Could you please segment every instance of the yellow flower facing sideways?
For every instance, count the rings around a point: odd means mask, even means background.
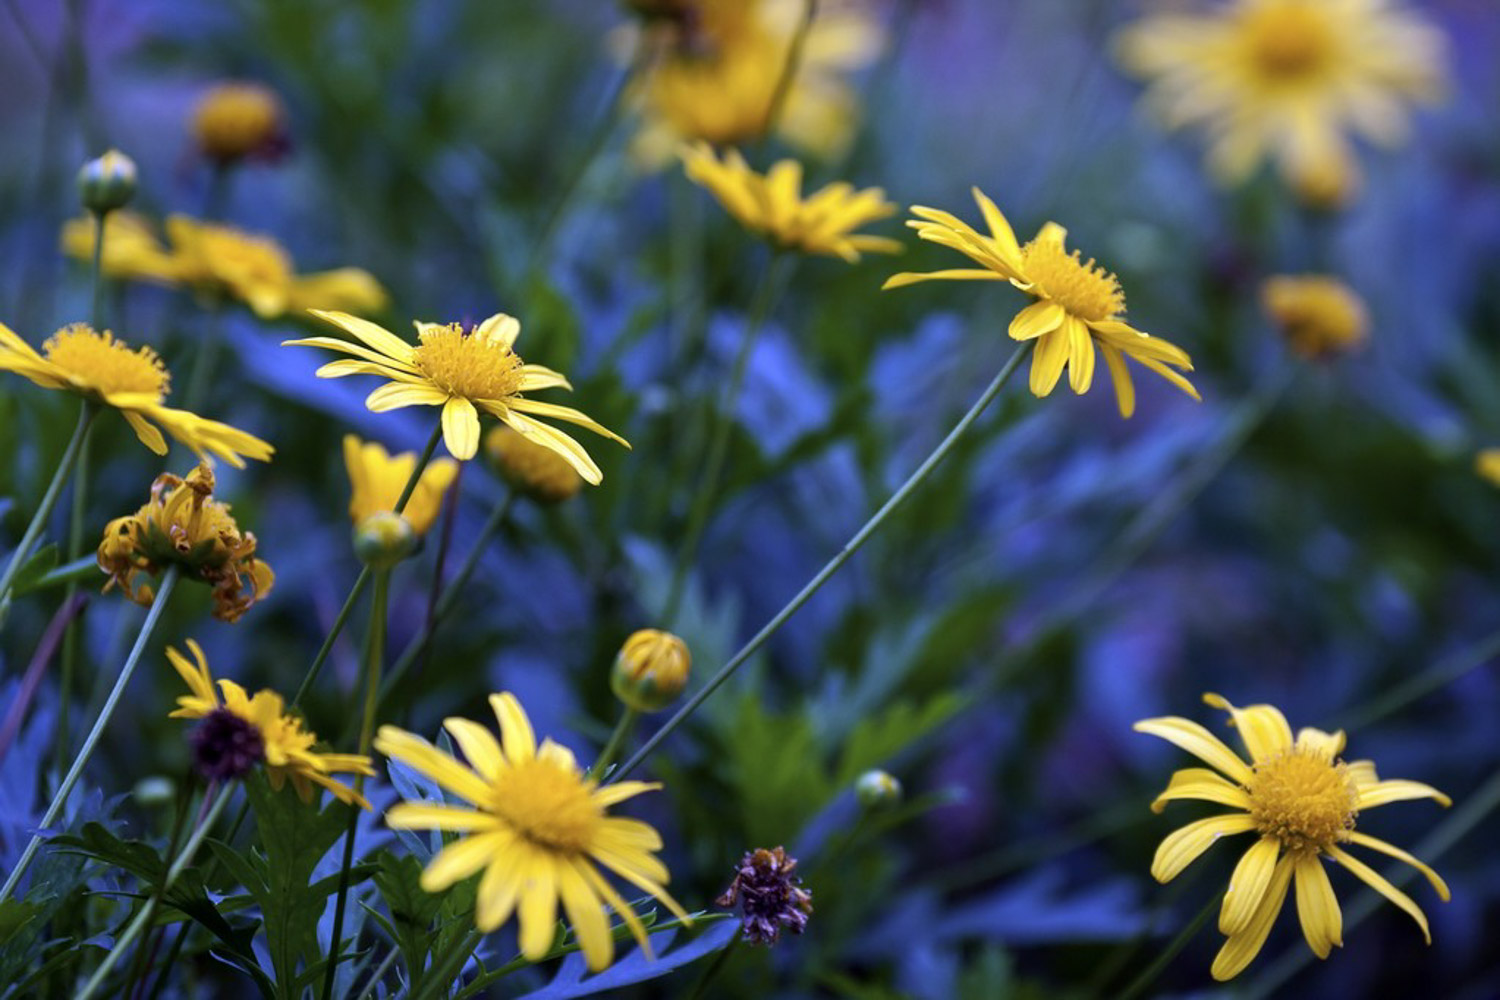
[[[361,442],[355,435],[345,435],[343,442],[344,459],[353,490],[348,513],[356,526],[374,514],[393,511],[415,467],[417,455],[409,452],[392,456],[377,442]],[[416,484],[402,515],[418,537],[425,535],[438,515],[445,495],[457,474],[458,465],[450,459],[439,458],[429,462]]]
[[[1407,102],[1436,100],[1444,88],[1445,45],[1441,33],[1416,13],[1391,0],[1233,0],[1200,14],[1171,13],[1148,17],[1126,28],[1117,38],[1117,51],[1125,68],[1150,82],[1145,101],[1169,129],[1198,125],[1208,133],[1210,168],[1224,182],[1243,182],[1262,161],[1271,160],[1308,199],[1321,203],[1344,201],[1356,185],[1359,171],[1346,134],[1352,131],[1387,147],[1401,142],[1407,133]]]
[[[683,150],[685,172],[691,180],[708,190],[732,216],[751,231],[763,236],[779,249],[837,256],[850,263],[859,261],[861,251],[896,253],[903,245],[895,239],[854,233],[860,226],[895,215],[896,206],[886,200],[882,188],[869,188],[857,191],[845,182],[830,184],[804,198],[801,192],[803,170],[796,160],[780,160],[764,176],[752,170],[738,151],[728,150],[722,162],[705,142]]]
[[[389,297],[375,278],[362,269],[348,267],[298,276],[289,253],[274,239],[227,226],[173,214],[166,222],[167,243],[163,243],[142,216],[117,211],[106,218],[102,270],[111,277],[195,289],[210,295],[226,295],[246,303],[262,320],[301,314],[314,307],[369,314],[385,309]],[[62,235],[63,252],[78,259],[92,259],[95,222],[86,217],[65,222]]]
[[[1500,448],[1486,448],[1477,453],[1475,457],[1475,470],[1478,475],[1493,485],[1500,487]]]
[[[542,958],[552,946],[560,903],[592,970],[604,969],[613,960],[613,933],[606,906],[620,916],[644,952],[651,954],[645,925],[599,869],[604,868],[654,898],[685,923],[690,917],[667,892],[668,870],[654,855],[663,845],[657,831],[643,821],[607,815],[606,809],[660,785],[625,780],[602,788],[583,775],[571,751],[547,739],[538,746],[525,711],[510,693],[490,696],[501,732],[498,742],[487,727],[461,718],[446,718],[444,725],[467,760],[467,766],[413,734],[389,725],[381,727],[373,745],[380,753],[423,774],[460,799],[463,805],[408,801],[391,807],[385,818],[394,829],[434,829],[461,834],[434,858],[420,878],[423,889],[436,893],[480,872],[475,915],[478,929],[488,934],[517,914],[521,952],[532,961]]]
[[[274,451],[269,443],[228,425],[163,405],[170,391],[170,374],[156,352],[145,345],[134,351],[108,331],[98,333],[86,324],[75,324],[59,329],[38,352],[5,325],[0,323],[0,370],[13,372],[44,388],[67,391],[120,412],[144,445],[160,456],[169,450],[162,431],[203,457],[211,454],[241,468],[245,457],[268,462]]]
[[[319,347],[353,356],[349,359],[333,361],[317,369],[318,377],[331,378],[371,374],[390,380],[367,396],[366,406],[378,413],[415,405],[442,407],[442,433],[449,453],[462,461],[475,457],[480,441],[480,410],[490,414],[534,442],[549,448],[567,460],[585,480],[597,486],[603,474],[579,443],[567,434],[533,417],[543,417],[579,425],[629,447],[628,442],[574,408],[526,398],[523,393],[550,388],[572,389],[564,376],[544,366],[524,363],[513,348],[521,326],[515,318],[499,313],[468,330],[457,324],[416,323],[419,343],[414,346],[378,325],[344,313],[312,310],[312,314],[351,334],[359,343],[328,337],[315,337],[282,342],[286,345]]]
[[[921,238],[956,250],[982,265],[980,269],[954,269],[925,273],[899,273],[885,281],[885,290],[930,280],[1004,280],[1038,300],[1020,312],[1009,326],[1009,336],[1018,341],[1037,340],[1030,376],[1030,389],[1038,398],[1051,394],[1066,367],[1073,392],[1083,394],[1092,386],[1098,348],[1114,382],[1120,413],[1128,419],[1135,409],[1135,389],[1125,361],[1127,357],[1164,378],[1196,400],[1201,397],[1191,383],[1171,367],[1192,371],[1189,355],[1174,345],[1124,323],[1125,297],[1116,276],[1064,247],[1066,229],[1049,221],[1029,244],[1019,244],[1007,219],[987,196],[976,188],[972,191],[990,230],[986,236],[948,212],[918,205],[911,209],[917,219],[908,221]]]
[[[169,661],[188,687],[189,694],[177,698],[178,708],[169,714],[170,718],[203,719],[222,709],[248,723],[260,733],[264,766],[272,788],[279,791],[289,779],[302,801],[313,802],[315,784],[330,791],[339,801],[369,810],[370,803],[354,789],[330,777],[335,774],[375,775],[369,756],[320,752],[313,749],[317,742],[316,734],[304,729],[300,718],[287,712],[282,696],[270,690],[260,690],[252,697],[241,685],[223,678],[215,682],[199,643],[189,638],[186,645],[192,656],[191,662],[172,646],[167,649]]]
[[[1394,802],[1430,798],[1448,807],[1450,799],[1428,785],[1406,780],[1380,780],[1371,761],[1343,762],[1345,734],[1303,727],[1295,736],[1279,709],[1263,704],[1240,709],[1213,693],[1204,696],[1205,703],[1229,712],[1250,759],[1244,760],[1202,725],[1180,717],[1147,719],[1134,725],[1137,731],[1163,738],[1212,766],[1179,770],[1151,807],[1159,813],[1169,801],[1192,799],[1224,805],[1236,811],[1192,822],[1168,836],[1158,848],[1151,870],[1158,882],[1170,881],[1221,838],[1249,832],[1258,837],[1237,863],[1222,905],[1218,927],[1227,938],[1212,967],[1212,975],[1221,982],[1239,974],[1259,953],[1293,883],[1298,914],[1306,941],[1318,958],[1326,958],[1334,946],[1342,946],[1342,916],[1324,862],[1335,861],[1413,917],[1430,944],[1428,923],[1418,904],[1345,848],[1354,844],[1406,862],[1426,876],[1441,899],[1449,900],[1449,888],[1431,868],[1400,848],[1355,830],[1361,812]]]

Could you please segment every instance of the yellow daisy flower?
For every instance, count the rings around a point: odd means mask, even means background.
[[[574,408],[525,398],[522,393],[554,387],[572,389],[564,376],[544,366],[524,363],[513,349],[521,324],[511,316],[498,313],[469,331],[456,324],[416,323],[419,343],[414,346],[375,324],[341,312],[310,310],[312,314],[353,335],[359,344],[325,336],[286,341],[282,344],[319,347],[354,356],[321,366],[318,377],[333,378],[355,375],[375,375],[391,380],[373,391],[365,402],[370,411],[381,412],[414,405],[441,406],[444,441],[451,455],[463,461],[475,457],[480,442],[480,409],[494,416],[529,439],[562,455],[587,481],[597,486],[603,475],[581,445],[564,432],[531,417],[546,417],[579,425],[629,447],[628,442]]]
[[[1344,848],[1356,844],[1409,863],[1426,876],[1444,902],[1450,898],[1448,887],[1432,869],[1401,849],[1354,829],[1359,812],[1397,801],[1431,798],[1448,807],[1450,799],[1428,785],[1406,780],[1380,780],[1371,761],[1342,762],[1345,734],[1303,727],[1295,736],[1279,709],[1263,704],[1240,709],[1213,693],[1204,695],[1206,704],[1228,711],[1250,758],[1249,764],[1200,724],[1177,716],[1136,722],[1135,730],[1165,739],[1214,767],[1176,771],[1166,789],[1151,805],[1159,813],[1170,800],[1191,799],[1213,802],[1239,810],[1190,823],[1167,837],[1157,850],[1151,874],[1165,884],[1222,837],[1253,832],[1259,837],[1237,864],[1221,909],[1218,929],[1228,937],[1211,968],[1214,979],[1227,980],[1241,972],[1259,953],[1294,881],[1298,913],[1306,941],[1318,958],[1326,958],[1333,946],[1342,946],[1342,916],[1322,859],[1339,863],[1414,918],[1430,944],[1430,934],[1424,914],[1408,896]]]
[[[280,98],[261,83],[230,81],[215,85],[201,99],[194,110],[192,130],[200,150],[209,158],[223,162],[230,162],[247,157],[273,158],[285,148],[284,113]]]
[[[357,526],[373,514],[393,512],[416,463],[417,455],[410,452],[392,456],[377,442],[363,442],[355,435],[345,435],[343,442],[344,459],[353,490],[349,510],[352,521]],[[402,514],[417,536],[425,535],[439,513],[443,500],[457,473],[459,467],[452,460],[440,458],[429,462],[419,479]]]
[[[801,193],[803,167],[796,160],[780,160],[764,176],[752,170],[738,151],[730,150],[721,163],[708,143],[700,143],[681,151],[687,177],[708,190],[745,228],[764,236],[777,248],[837,256],[852,264],[860,259],[860,250],[895,254],[903,245],[895,239],[852,233],[859,227],[895,214],[897,206],[885,200],[883,189],[869,188],[858,191],[844,181],[828,185],[804,199]]]
[[[1478,475],[1494,485],[1500,486],[1500,448],[1486,448],[1477,453],[1475,459],[1475,470]]]
[[[340,801],[369,810],[369,802],[354,789],[329,776],[335,774],[375,775],[370,757],[314,751],[317,735],[303,729],[301,719],[287,712],[282,695],[263,689],[252,697],[240,684],[221,678],[216,688],[204,653],[197,642],[189,638],[187,645],[193,658],[191,662],[174,648],[167,648],[168,659],[189,688],[189,694],[177,697],[178,708],[169,714],[169,718],[206,719],[222,711],[251,725],[259,734],[264,765],[272,788],[279,791],[289,779],[303,802],[313,802],[313,784],[327,789]]]
[[[1369,319],[1363,300],[1339,279],[1322,275],[1279,275],[1266,279],[1261,288],[1262,303],[1293,351],[1302,357],[1313,360],[1330,358],[1353,351],[1362,346],[1368,337]]]
[[[1009,335],[1017,341],[1038,340],[1030,375],[1030,389],[1038,398],[1050,394],[1067,367],[1072,391],[1081,395],[1091,387],[1095,370],[1095,347],[1103,356],[1115,386],[1120,413],[1128,419],[1134,412],[1136,392],[1124,359],[1129,357],[1197,399],[1201,398],[1191,383],[1168,365],[1192,371],[1190,356],[1173,344],[1138,330],[1124,322],[1125,296],[1115,275],[1063,246],[1067,230],[1049,221],[1032,241],[1020,246],[1007,219],[987,196],[976,187],[972,190],[990,231],[986,236],[948,212],[921,206],[911,208],[917,219],[908,221],[922,239],[955,249],[982,265],[982,269],[955,269],[924,273],[897,273],[882,286],[887,290],[929,280],[1004,280],[1039,300],[1021,311],[1010,324]]]
[[[0,370],[13,372],[44,388],[67,391],[117,410],[132,427],[140,441],[157,454],[164,455],[169,451],[162,430],[203,457],[212,454],[242,468],[243,456],[267,462],[275,450],[267,442],[228,425],[162,405],[169,392],[170,374],[156,352],[145,345],[134,351],[108,331],[99,334],[86,324],[73,324],[59,330],[45,342],[40,354],[5,325],[0,323]]]
[[[690,917],[664,889],[669,873],[654,854],[663,844],[654,828],[638,820],[608,815],[605,809],[660,785],[626,780],[602,788],[582,773],[571,751],[547,739],[538,747],[527,715],[512,694],[500,693],[489,698],[501,727],[499,743],[487,728],[463,718],[447,718],[444,725],[467,759],[469,767],[414,735],[391,725],[381,727],[374,744],[377,751],[422,773],[474,808],[411,801],[396,805],[386,814],[387,825],[397,829],[437,829],[466,835],[444,848],[424,871],[420,883],[427,892],[438,892],[481,871],[475,917],[480,932],[492,932],[517,913],[522,953],[530,960],[542,959],[552,945],[558,906],[562,905],[592,970],[604,969],[613,958],[613,937],[605,907],[615,910],[643,950],[650,955],[646,929],[631,907],[603,876],[601,866],[653,897],[685,923]]]
[[[1117,50],[1124,67],[1149,81],[1146,100],[1168,127],[1201,126],[1209,133],[1209,167],[1225,182],[1242,182],[1264,160],[1274,160],[1288,179],[1320,201],[1337,200],[1357,183],[1358,169],[1345,133],[1356,132],[1385,146],[1401,142],[1407,131],[1406,101],[1433,101],[1443,92],[1445,39],[1418,14],[1389,0],[1234,0],[1203,14],[1174,13],[1144,18],[1118,35]]]

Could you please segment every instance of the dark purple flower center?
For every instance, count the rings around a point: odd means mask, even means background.
[[[226,781],[242,777],[265,758],[264,741],[258,728],[248,721],[225,709],[219,708],[206,715],[188,738],[193,751],[195,767],[204,778],[213,781]]]

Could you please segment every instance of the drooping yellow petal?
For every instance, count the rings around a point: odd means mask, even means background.
[[[1230,712],[1234,723],[1253,761],[1267,760],[1290,751],[1294,744],[1291,729],[1282,713],[1273,706],[1265,704],[1253,705],[1243,709],[1236,707],[1218,694],[1208,693],[1203,696],[1204,703]]]
[[[564,908],[575,935],[582,948],[589,968],[597,973],[609,965],[614,951],[610,923],[605,914],[603,903],[572,863],[559,865],[557,869],[558,889]]]
[[[1294,864],[1294,874],[1298,915],[1308,945],[1319,958],[1327,958],[1333,946],[1342,946],[1342,913],[1320,856],[1308,854],[1298,857]]]
[[[1252,802],[1245,789],[1228,781],[1216,772],[1202,768],[1189,768],[1174,772],[1167,789],[1160,794],[1151,806],[1152,812],[1161,813],[1169,801],[1188,799],[1216,802],[1237,809],[1248,811]]]
[[[1413,918],[1420,928],[1427,943],[1431,945],[1431,934],[1425,915],[1413,900],[1383,877],[1358,859],[1335,846],[1328,849],[1329,855]]]
[[[1451,900],[1451,893],[1445,881],[1430,867],[1408,852],[1385,841],[1356,831],[1351,831],[1348,837],[1350,843],[1358,844],[1405,862],[1419,870],[1429,881],[1440,898],[1445,902]]]
[[[556,862],[550,857],[534,851],[532,856],[524,865],[524,883],[519,904],[520,946],[523,954],[534,962],[546,954],[555,939],[555,926],[558,897]]]
[[[421,875],[420,884],[426,892],[439,892],[479,871],[488,864],[506,835],[499,833],[478,833],[459,839],[445,847],[435,856]]]
[[[1222,837],[1248,832],[1255,828],[1255,823],[1248,814],[1230,814],[1206,818],[1187,825],[1168,835],[1157,848],[1151,868],[1151,875],[1162,883],[1170,881]]]
[[[1136,731],[1160,737],[1201,759],[1240,785],[1248,785],[1253,771],[1229,747],[1198,723],[1179,717],[1163,717],[1139,721],[1132,727]]]
[[[1285,900],[1293,870],[1293,859],[1289,855],[1278,862],[1259,905],[1244,929],[1228,938],[1218,954],[1211,969],[1212,977],[1220,981],[1227,981],[1240,973],[1259,953]]]
[[[463,397],[450,397],[444,405],[442,412],[442,426],[445,445],[454,458],[465,461],[473,458],[477,453],[480,436],[480,421],[473,403]]]
[[[1232,936],[1248,926],[1267,890],[1280,853],[1280,842],[1273,838],[1264,836],[1249,848],[1236,865],[1222,903],[1218,926],[1221,933]]]

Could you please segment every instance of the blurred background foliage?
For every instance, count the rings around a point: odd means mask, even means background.
[[[745,848],[783,844],[799,857],[817,909],[808,933],[768,951],[736,949],[708,996],[970,997],[1117,996],[1228,876],[1228,852],[1164,888],[1146,874],[1155,843],[1174,825],[1145,808],[1181,759],[1129,730],[1136,718],[1171,713],[1206,719],[1201,692],[1280,705],[1295,725],[1351,726],[1351,753],[1465,799],[1494,775],[1500,495],[1472,471],[1475,450],[1500,442],[1500,129],[1500,18],[1488,0],[1418,3],[1450,38],[1452,91],[1400,151],[1366,155],[1362,197],[1331,217],[1300,211],[1270,176],[1229,192],[1205,179],[1193,138],[1166,137],[1134,107],[1140,89],[1111,63],[1108,38],[1138,4],[891,0],[872,7],[892,29],[885,55],[859,79],[864,119],[846,162],[808,162],[809,179],[883,185],[894,200],[967,211],[970,184],[994,195],[1024,235],[1050,218],[1121,276],[1134,324],[1183,345],[1196,360],[1201,406],[1153,380],[1127,423],[1105,390],[1036,401],[1017,386],[913,500],[646,769],[667,787],[640,807],[663,831],[678,899],[707,907]],[[303,269],[367,267],[393,292],[386,325],[518,315],[525,358],[569,372],[581,407],[636,446],[594,449],[606,482],[555,510],[518,503],[430,653],[389,699],[390,719],[430,735],[447,714],[482,718],[489,691],[516,690],[539,727],[589,757],[614,723],[608,664],[629,631],[657,623],[710,420],[767,253],[673,169],[643,173],[627,154],[629,121],[598,135],[620,82],[623,12],[598,0],[237,0],[8,0],[1,15],[0,318],[33,342],[87,313],[88,272],[56,251],[78,163],[113,144],[139,161],[142,210],[202,212],[210,183],[186,130],[196,97],[226,76],[264,81],[286,101],[292,150],[282,162],[237,172],[225,218],[281,240]],[[801,261],[755,354],[738,410],[728,475],[677,624],[703,677],[788,599],[939,439],[1010,352],[1003,330],[1022,298],[1002,287],[937,285],[880,294],[889,272],[952,266],[944,251],[913,242],[901,260]],[[199,637],[221,675],[285,690],[295,684],[359,568],[349,549],[340,437],[349,431],[409,449],[426,439],[428,414],[366,412],[363,386],[314,380],[314,353],[275,346],[299,327],[230,309],[221,321],[231,347],[204,410],[275,442],[274,463],[224,475],[222,491],[279,575],[274,595],[239,626],[207,624],[201,595],[175,604],[159,642]],[[1378,910],[1327,963],[1314,963],[1285,916],[1260,962],[1224,995],[1263,996],[1288,974],[1285,996],[1493,996],[1500,879],[1488,817],[1433,863],[1455,888],[1452,904],[1425,906],[1435,928],[1430,951],[1394,908]],[[164,718],[178,681],[153,661],[88,778],[99,796],[79,809],[132,837],[162,833],[170,809],[118,791],[187,768],[181,728]],[[1312,366],[1287,354],[1258,303],[1266,275],[1314,269],[1341,274],[1369,303],[1372,341],[1359,356]],[[72,403],[8,378],[0,398],[0,529],[17,538],[72,428]],[[112,292],[116,332],[180,358],[215,320],[168,290],[123,285]],[[122,423],[100,426],[90,516],[101,523],[141,503],[152,476]],[[6,813],[32,815],[57,708],[46,692],[4,770]],[[327,737],[351,728],[357,641],[345,638],[306,713]],[[393,650],[420,628],[442,540],[435,530],[422,557],[398,572],[391,615]],[[116,663],[142,612],[112,595],[91,603],[86,663]],[[448,567],[503,491],[478,463],[461,475]],[[1201,934],[1150,989],[1206,996],[1213,934]],[[39,599],[13,609],[6,701],[52,609]],[[905,805],[861,818],[850,784],[877,765],[905,782]],[[1375,833],[1412,846],[1445,818],[1415,806],[1376,817]],[[185,968],[181,995],[233,995],[234,973],[200,954]],[[688,995],[706,962],[641,987],[635,995]],[[567,213],[553,219],[561,194],[601,140]],[[95,704],[113,677],[89,671]],[[367,850],[393,838],[372,825]]]

